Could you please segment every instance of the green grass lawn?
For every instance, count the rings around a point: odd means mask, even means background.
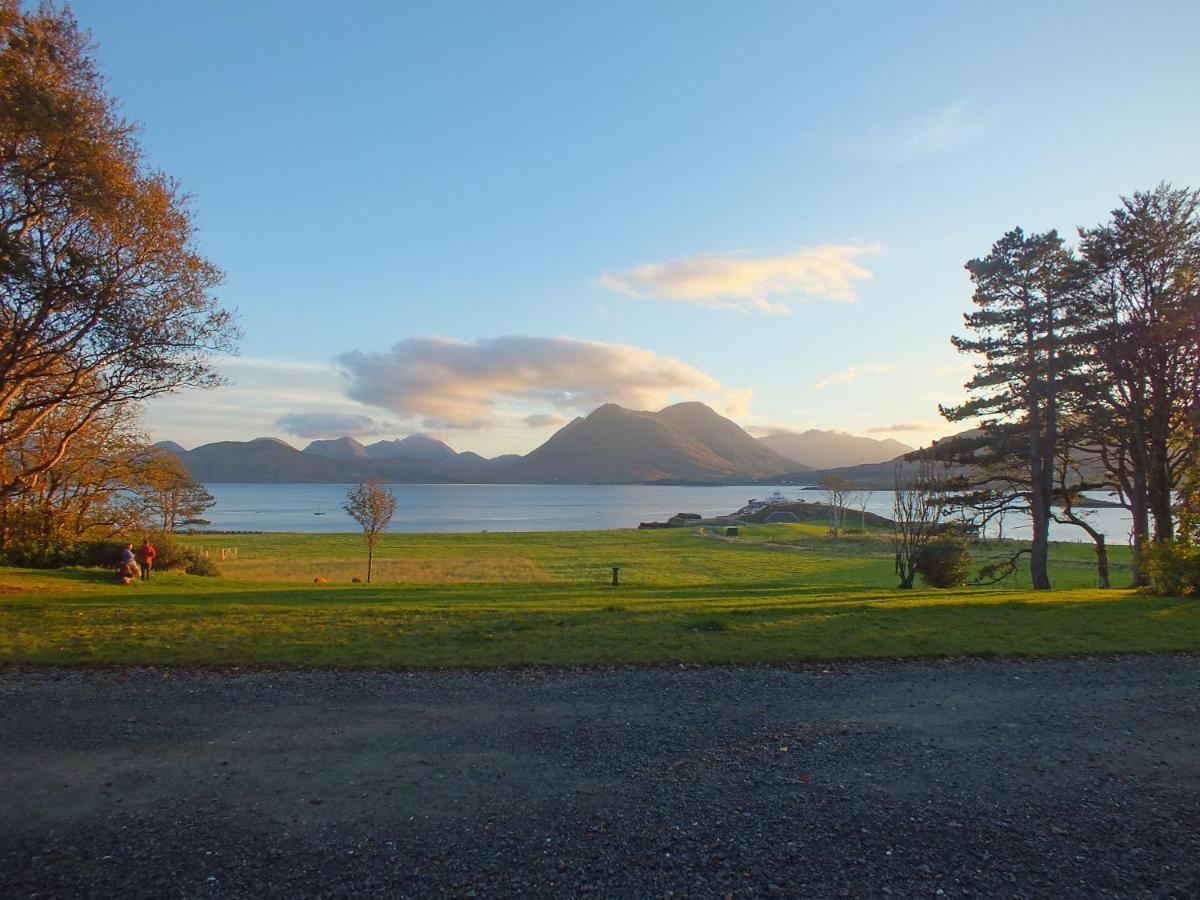
[[[999,588],[896,591],[889,545],[882,534],[852,535],[834,543],[812,524],[744,527],[736,540],[693,530],[499,534],[387,534],[377,551],[374,585],[350,584],[366,570],[362,535],[277,534],[185,537],[186,542],[218,555],[221,548],[237,548],[237,559],[224,561],[218,579],[157,572],[152,583],[119,586],[108,571],[85,569],[46,571],[0,568],[0,663],[371,666],[491,666],[528,664],[743,663],[915,656],[1060,654],[1200,650],[1200,602],[1097,589],[1089,545],[1052,545],[1054,592],[1031,592],[1019,582]],[[1128,551],[1114,549],[1113,582],[1128,580]],[[611,565],[621,565],[621,586],[611,587]],[[979,549],[979,557],[1001,552],[994,544]]]

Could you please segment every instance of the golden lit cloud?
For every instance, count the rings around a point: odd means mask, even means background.
[[[948,426],[945,422],[937,423],[913,422],[902,422],[886,425],[867,428],[866,432],[872,434],[928,432],[945,432]]]
[[[561,416],[550,414],[532,414],[525,417],[521,420],[526,426],[537,429],[556,429],[565,425],[567,420]]]
[[[855,298],[854,283],[872,278],[871,272],[855,261],[879,248],[847,245],[822,245],[775,257],[704,256],[663,263],[642,264],[625,271],[604,273],[599,280],[604,286],[632,297],[661,299],[691,303],[715,309],[753,310],[771,313],[788,313],[787,306],[775,298],[798,296],[814,297],[840,302],[852,302]]]
[[[588,412],[607,401],[638,409],[657,408],[677,397],[722,389],[711,376],[678,360],[637,347],[563,338],[510,336],[472,342],[435,338],[410,338],[381,353],[350,352],[338,357],[338,363],[349,378],[347,395],[354,400],[404,416],[420,418],[426,427],[479,428],[497,424],[500,405],[523,402],[547,404],[557,408]]]

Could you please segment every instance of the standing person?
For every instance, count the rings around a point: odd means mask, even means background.
[[[157,552],[150,542],[146,537],[136,556],[141,568],[141,578],[144,582],[150,580],[151,572]]]

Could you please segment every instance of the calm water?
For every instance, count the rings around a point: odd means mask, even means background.
[[[397,498],[397,511],[389,530],[415,532],[540,531],[593,530],[636,527],[641,521],[663,521],[677,512],[694,512],[705,516],[733,513],[750,499],[768,497],[775,488],[756,486],[695,487],[626,485],[498,485],[402,484],[390,486]],[[341,508],[349,486],[340,484],[240,484],[212,483],[206,485],[218,503],[205,514],[214,530],[259,531],[340,532],[358,529]],[[1130,520],[1123,509],[1094,510],[1094,519],[1113,544],[1125,542]],[[890,492],[872,492],[867,510],[890,517],[892,498]],[[1020,538],[1029,536],[1028,522],[1009,515],[1004,524],[1005,537]],[[1086,533],[1074,527],[1056,526],[1052,534],[1055,540],[1087,541]],[[819,501],[821,492],[783,489],[785,497]],[[851,510],[848,523],[853,527],[855,510]]]

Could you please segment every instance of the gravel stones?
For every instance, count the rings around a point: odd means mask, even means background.
[[[127,670],[9,670],[0,675],[0,798],[0,892],[5,896],[649,896],[742,897],[849,896],[1200,896],[1200,656],[1170,655],[1053,661],[969,661],[760,668],[696,668],[406,672]]]

